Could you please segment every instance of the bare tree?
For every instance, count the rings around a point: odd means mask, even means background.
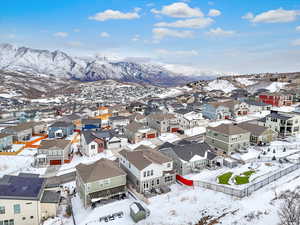
[[[281,196],[283,200],[283,202],[280,208],[279,213],[280,221],[280,225],[300,225],[300,194],[299,190],[292,191],[294,192],[288,191]]]

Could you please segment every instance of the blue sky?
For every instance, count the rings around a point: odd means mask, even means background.
[[[152,60],[170,64],[181,64],[198,68],[205,71],[236,72],[240,73],[300,71],[300,0],[194,0],[176,1],[166,0],[162,1],[154,0],[28,0],[2,0],[0,11],[0,42],[11,43],[21,46],[53,50],[60,49],[72,55],[84,56],[93,55],[127,57],[142,61]]]

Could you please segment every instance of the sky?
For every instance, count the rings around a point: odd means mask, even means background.
[[[101,56],[126,58],[143,62],[152,61],[175,65],[185,65],[205,71],[215,71],[229,73],[289,72],[300,71],[300,0],[186,0],[180,1],[162,0],[43,0],[1,0],[0,15],[0,43],[7,43],[40,49],[61,50],[73,56]]]

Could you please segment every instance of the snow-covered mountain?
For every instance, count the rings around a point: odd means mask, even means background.
[[[209,77],[214,78],[217,74],[213,72],[203,72],[195,70],[194,74],[188,73],[181,67],[169,69],[171,67],[162,65],[164,64],[152,63],[141,63],[122,60],[117,61],[115,60],[111,61],[104,58],[95,57],[93,58],[84,58],[72,57],[61,51],[56,51],[52,52],[47,50],[40,50],[23,47],[18,47],[8,44],[0,44],[0,70],[7,71],[12,71],[23,72],[33,74],[40,74],[51,75],[56,77],[86,81],[92,81],[110,79],[127,82],[131,82],[169,86],[173,86],[196,80],[203,79]]]

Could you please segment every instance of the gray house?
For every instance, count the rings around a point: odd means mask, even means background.
[[[77,190],[83,203],[85,208],[89,206],[90,204],[115,197],[121,197],[127,195],[126,181],[126,173],[113,161],[106,159],[101,159],[89,165],[84,164],[80,164],[76,166],[76,184]]]
[[[206,139],[205,139],[208,144],[218,150],[220,150],[227,154],[230,154],[235,151],[241,151],[245,150],[249,147],[250,143],[250,132],[239,127],[238,125],[234,124],[223,124],[216,127],[208,127],[207,130],[206,135]]]
[[[169,143],[160,147],[159,150],[160,152],[173,159],[173,163],[175,171],[181,175],[185,175],[194,172],[198,172],[206,167],[221,166],[223,163],[223,159],[211,151],[212,149],[208,144],[204,142],[205,143],[198,143],[176,144],[176,145]]]
[[[180,126],[178,121],[178,117],[177,119],[174,114],[166,113],[153,113],[155,114],[151,114],[146,118],[147,120],[148,126],[154,129],[158,132],[159,135],[163,133],[172,132],[176,132],[179,130]]]
[[[20,124],[16,126],[13,126],[5,128],[6,129],[1,130],[1,133],[8,134],[12,135],[13,137],[13,141],[16,142],[21,142],[30,140],[32,136],[33,130],[32,126],[26,123],[22,124]]]
[[[11,149],[13,143],[13,139],[12,135],[8,134],[1,134],[0,132],[0,152],[9,150],[10,149]]]
[[[58,122],[53,123],[48,129],[48,134],[49,138],[61,138],[69,136],[73,134],[75,127],[75,125],[71,122],[58,121]]]

